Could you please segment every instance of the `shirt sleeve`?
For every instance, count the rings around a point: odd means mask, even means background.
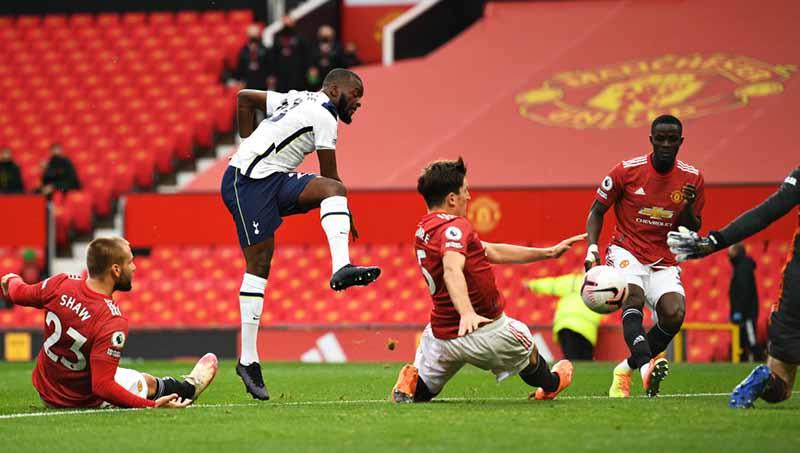
[[[39,283],[28,285],[18,276],[11,278],[8,283],[8,290],[10,301],[16,305],[33,307],[38,308],[43,308],[52,292],[53,287],[57,286],[66,276],[62,274],[58,274]]]
[[[610,206],[618,200],[624,189],[624,169],[621,164],[617,164],[602,181],[595,194],[595,200],[606,206]]]
[[[318,112],[318,118],[313,127],[314,129],[314,133],[315,149],[326,149],[335,150],[337,141],[338,131],[338,123],[337,119],[322,107]]]
[[[92,392],[105,401],[117,407],[137,408],[154,406],[154,401],[148,400],[133,394],[121,386],[115,381],[115,377],[122,351],[126,342],[128,333],[127,321],[121,317],[114,317],[109,321],[104,323],[93,343],[90,359],[90,366],[92,377]]]
[[[739,216],[716,234],[722,237],[718,248],[739,242],[766,228],[770,224],[784,215],[800,203],[800,167],[793,171],[784,181],[777,191],[759,205]]]
[[[266,116],[267,118],[271,117],[274,112],[284,101],[286,97],[286,94],[273,91],[267,91],[266,104]]]
[[[470,223],[465,218],[457,218],[445,226],[440,230],[442,235],[441,242],[441,252],[442,257],[446,251],[453,251],[467,256],[468,242],[470,237],[473,233],[473,229]]]

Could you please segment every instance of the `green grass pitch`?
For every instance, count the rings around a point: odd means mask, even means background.
[[[735,411],[727,408],[727,395],[754,365],[675,365],[663,386],[663,397],[644,399],[639,378],[634,378],[634,398],[614,401],[605,397],[611,374],[612,363],[577,363],[573,385],[554,402],[527,401],[528,387],[516,376],[498,385],[491,374],[467,366],[447,386],[436,403],[393,406],[387,398],[400,364],[347,364],[343,365],[265,364],[265,377],[273,400],[258,403],[245,394],[231,361],[221,362],[218,377],[194,407],[184,410],[150,410],[60,411],[44,409],[30,382],[31,364],[0,363],[0,436],[3,452],[77,451],[131,452],[156,451],[370,451],[460,451],[527,452],[618,451],[639,452],[662,451],[783,451],[795,451],[800,430],[800,395],[775,406],[759,401],[755,410]],[[152,362],[124,365],[156,375],[180,375],[192,368],[189,362]]]

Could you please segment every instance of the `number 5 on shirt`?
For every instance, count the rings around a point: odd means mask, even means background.
[[[436,291],[436,286],[432,276],[429,272],[422,264],[422,259],[426,258],[426,254],[424,250],[418,249],[417,254],[418,262],[423,274],[426,281],[428,285],[430,294],[433,295]]]

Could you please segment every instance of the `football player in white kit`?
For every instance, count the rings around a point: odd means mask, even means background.
[[[380,268],[350,265],[348,239],[351,232],[354,239],[358,238],[348,206],[345,187],[338,175],[335,153],[338,119],[349,125],[364,93],[363,82],[355,72],[336,68],[327,75],[320,92],[296,91],[281,93],[271,91],[241,90],[238,94],[238,128],[243,141],[231,159],[221,184],[222,197],[236,224],[239,240],[246,262],[246,271],[240,288],[241,334],[241,356],[235,369],[253,398],[268,401],[269,395],[263,381],[256,343],[265,290],[275,243],[274,235],[284,216],[306,212],[319,206],[322,227],[328,239],[332,261],[331,289],[338,291],[356,285],[366,285],[378,279]],[[321,175],[298,173],[295,169],[315,150],[318,156]],[[267,117],[253,130],[255,109],[263,111]]]

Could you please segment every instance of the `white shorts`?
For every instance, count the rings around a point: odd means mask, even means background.
[[[465,364],[471,364],[479,368],[493,371],[498,382],[518,373],[527,366],[534,346],[534,341],[529,329],[525,324],[503,315],[500,318],[468,335],[449,340],[442,340],[434,337],[430,324],[424,329],[416,355],[414,365],[418,370],[419,375],[433,394],[438,394],[450,378]]]
[[[114,378],[117,383],[125,389],[137,396],[143,398],[147,398],[148,390],[148,386],[144,377],[141,373],[135,370],[119,367],[118,367]],[[100,407],[103,408],[115,407],[107,402],[103,402]]]
[[[685,292],[680,277],[680,268],[676,266],[643,265],[632,254],[622,247],[611,245],[608,249],[606,257],[606,264],[615,268],[621,272],[629,285],[634,285],[643,289],[646,302],[656,316],[655,308],[659,299],[665,294],[675,292],[685,297]]]

